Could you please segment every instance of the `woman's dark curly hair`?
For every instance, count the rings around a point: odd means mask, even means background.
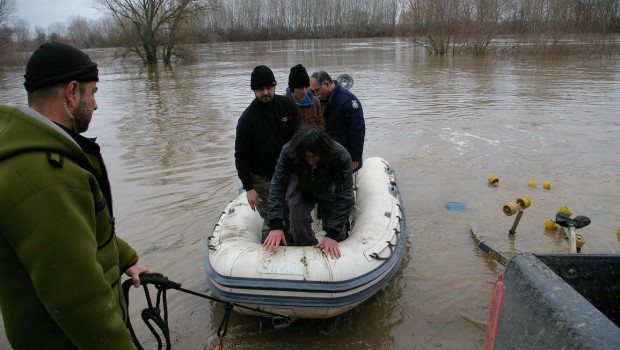
[[[327,133],[316,126],[302,126],[291,139],[288,151],[288,155],[291,159],[295,167],[301,167],[307,164],[305,151],[308,151],[315,155],[319,156],[319,162],[328,165],[333,161],[337,160],[339,156],[332,139]]]

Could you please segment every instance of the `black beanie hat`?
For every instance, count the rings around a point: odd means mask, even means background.
[[[43,44],[32,54],[27,63],[26,67],[24,87],[29,92],[45,87],[74,80],[79,81],[99,81],[98,74],[97,64],[92,61],[86,53],[70,45],[52,41]]]
[[[254,90],[268,86],[276,86],[277,84],[273,73],[271,69],[264,65],[260,65],[255,67],[251,74],[251,89]]]
[[[310,80],[307,72],[305,68],[300,64],[298,64],[290,69],[289,79],[288,84],[291,89],[297,88],[308,87],[310,84]]]

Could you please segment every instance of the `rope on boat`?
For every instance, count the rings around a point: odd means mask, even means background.
[[[225,313],[219,326],[217,332],[219,339],[219,349],[223,349],[223,339],[227,333],[230,314],[234,307],[245,309],[260,313],[274,317],[274,326],[276,319],[279,323],[277,328],[284,328],[291,324],[292,319],[288,316],[275,313],[230,302],[201,293],[182,288],[180,283],[169,280],[166,276],[158,273],[145,273],[140,275],[140,282],[144,290],[147,307],[141,311],[141,315],[143,320],[156,339],[158,344],[158,350],[163,349],[163,342],[155,326],[157,326],[166,343],[166,350],[171,350],[170,331],[168,323],[167,290],[174,289],[192,295],[225,304]],[[128,315],[126,325],[130,333],[134,344],[138,350],[144,350],[137,338]],[[128,310],[129,308],[129,291],[133,284],[131,279],[127,279],[122,285],[123,293]],[[157,290],[156,303],[152,301],[148,286],[151,283]]]
[[[388,247],[390,251],[389,256],[385,257],[381,257],[377,252],[372,253],[368,256],[377,260],[389,260],[392,256],[394,252],[394,248],[396,245],[391,242],[391,239],[390,241],[386,241]],[[394,234],[392,238],[396,237],[397,241],[400,233],[402,233],[397,229],[399,228],[393,228]],[[397,217],[399,223],[402,222],[402,218],[400,216],[396,216],[396,219]]]

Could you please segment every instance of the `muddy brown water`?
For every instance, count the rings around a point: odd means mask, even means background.
[[[366,121],[364,157],[381,156],[394,165],[407,216],[408,252],[398,273],[385,289],[351,312],[329,320],[298,321],[285,330],[274,330],[268,320],[233,314],[223,346],[228,349],[279,349],[293,345],[298,349],[482,349],[491,286],[504,267],[477,251],[468,232],[473,225],[496,250],[510,254],[526,251],[546,253],[567,251],[567,243],[558,233],[546,231],[543,224],[564,204],[577,215],[590,216],[593,224],[579,231],[588,239],[583,253],[616,253],[620,247],[615,235],[620,225],[619,151],[620,147],[620,60],[569,58],[564,59],[440,57],[430,56],[404,38],[379,39],[282,41],[247,43],[222,43],[200,47],[196,62],[150,71],[133,62],[112,62],[110,50],[91,50],[91,55],[100,62],[99,106],[87,135],[99,138],[111,177],[119,235],[140,251],[142,263],[195,291],[207,293],[203,263],[206,239],[227,203],[234,198],[240,186],[234,166],[233,153],[236,121],[253,97],[249,84],[250,71],[260,63],[273,68],[278,83],[277,93],[285,92],[289,68],[301,62],[308,70],[325,69],[334,76],[348,72],[355,79],[352,89],[363,105]],[[224,314],[223,305],[172,291],[168,293],[173,349],[215,349],[218,343],[216,331]],[[0,70],[0,103],[24,103],[23,72],[20,68]],[[514,217],[503,216],[502,205],[526,194],[533,203],[525,212],[514,237],[507,236]],[[131,292],[133,324],[146,348],[155,348],[155,341],[138,317],[144,302],[141,293]],[[503,188],[488,188],[486,179],[493,174],[499,175]],[[528,187],[528,181],[551,182],[551,190]],[[464,203],[465,211],[447,210],[449,201]],[[0,348],[9,349],[4,333],[0,333]]]

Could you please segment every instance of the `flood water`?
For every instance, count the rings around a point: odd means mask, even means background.
[[[616,234],[620,224],[620,156],[620,61],[596,58],[541,59],[529,57],[434,57],[405,39],[380,39],[282,41],[247,43],[221,43],[201,47],[195,63],[149,71],[132,62],[112,62],[109,49],[90,52],[100,65],[98,107],[86,136],[97,136],[111,176],[118,233],[139,251],[142,263],[193,290],[207,293],[203,263],[206,240],[226,204],[237,194],[240,184],[234,166],[233,154],[236,120],[254,97],[248,85],[252,68],[260,63],[271,66],[278,82],[277,93],[285,92],[289,68],[301,62],[310,72],[323,68],[335,76],[346,72],[354,77],[353,91],[362,102],[367,123],[364,157],[382,156],[395,168],[407,215],[408,252],[398,273],[385,289],[351,312],[329,320],[298,321],[285,330],[274,330],[268,320],[233,314],[224,343],[224,349],[280,349],[291,346],[300,349],[483,349],[484,331],[492,285],[504,268],[476,250],[469,233],[472,224],[495,249],[511,254],[518,252],[557,253],[567,251],[567,243],[558,233],[545,231],[544,220],[553,217],[562,204],[576,215],[587,215],[593,223],[578,231],[588,239],[582,253],[617,253],[620,249]],[[170,290],[168,297],[173,349],[217,349],[217,330],[224,314],[223,305]],[[25,103],[23,68],[0,71],[0,103]],[[140,290],[131,292],[132,319],[145,348],[156,348],[156,342],[140,320],[139,311],[145,304]],[[533,204],[526,209],[514,237],[507,234],[515,218],[503,215],[502,205],[526,194]],[[463,212],[446,210],[448,201],[463,202],[467,208]],[[528,181],[551,182],[551,190],[528,187]],[[486,179],[496,173],[504,187],[490,188]],[[0,333],[0,348],[9,349],[4,333]]]

